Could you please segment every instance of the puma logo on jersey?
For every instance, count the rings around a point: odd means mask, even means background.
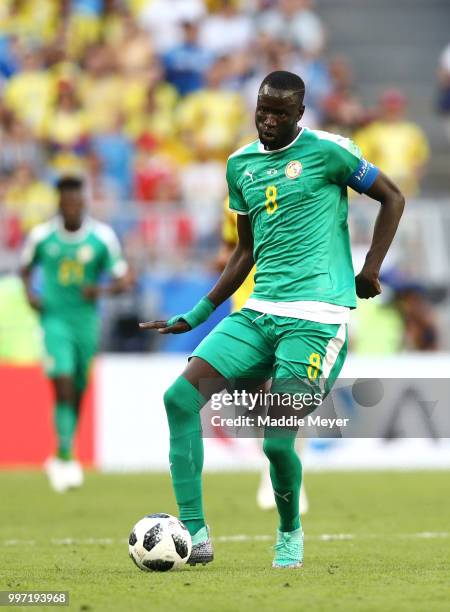
[[[254,173],[254,171],[252,171],[246,170],[244,175],[247,176],[249,176],[252,182],[254,181],[253,177]]]

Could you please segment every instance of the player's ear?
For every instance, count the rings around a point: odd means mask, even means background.
[[[305,106],[302,104],[301,104],[298,109],[297,121],[300,121],[303,116],[305,110]]]

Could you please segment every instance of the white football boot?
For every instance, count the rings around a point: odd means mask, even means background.
[[[44,464],[44,468],[49,480],[51,486],[53,490],[59,493],[63,493],[69,488],[68,467],[68,461],[64,461],[57,457],[49,457]]]
[[[84,481],[84,476],[81,464],[78,461],[72,460],[67,463],[67,474],[66,476],[69,488],[78,488],[82,486]]]

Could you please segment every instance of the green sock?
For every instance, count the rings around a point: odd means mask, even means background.
[[[300,460],[295,450],[295,436],[289,435],[279,435],[270,432],[264,440],[263,449],[270,462],[270,474],[280,521],[279,530],[283,532],[294,531],[300,527],[299,499],[302,473],[302,468]]]
[[[200,411],[205,402],[203,396],[184,377],[179,377],[171,387],[166,391],[164,398],[170,433],[170,451],[169,456],[172,482],[179,511],[180,520],[184,522],[192,536],[205,524],[202,501],[202,484],[201,479],[204,454],[200,415]]]
[[[183,522],[187,528],[191,536],[193,536],[198,533],[198,531],[204,527],[205,525],[205,520],[203,519],[187,519],[189,520],[184,520]]]
[[[77,414],[75,408],[72,404],[65,402],[56,402],[55,421],[58,447],[57,456],[64,460],[70,460],[72,456],[73,441],[77,423]]]

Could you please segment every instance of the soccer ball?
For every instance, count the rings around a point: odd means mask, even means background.
[[[165,513],[149,514],[136,523],[129,536],[129,555],[138,568],[145,571],[157,571],[164,572],[178,567],[186,563],[191,553],[192,545],[191,537],[185,525],[175,517]]]

